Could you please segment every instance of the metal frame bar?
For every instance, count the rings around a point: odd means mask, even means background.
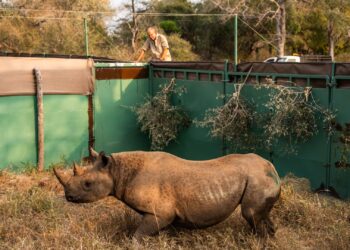
[[[207,82],[208,81],[212,81],[213,75],[220,75],[223,80],[225,77],[225,72],[221,71],[200,70],[181,69],[165,68],[157,68],[150,65],[150,68],[151,66],[153,72],[160,72],[161,74],[161,78],[165,78],[166,72],[172,72],[174,78],[177,72],[183,73],[184,78],[181,80],[188,80],[197,81],[201,81],[200,79],[200,75],[203,74],[207,74],[208,76]],[[195,74],[195,79],[190,79],[188,78],[191,73],[194,74]]]
[[[327,84],[331,81],[331,77],[327,75],[317,75],[299,74],[295,74],[275,73],[270,73],[250,72],[251,73],[245,72],[231,72],[230,71],[229,76],[234,76],[234,82],[238,82],[236,78],[240,78],[240,80],[244,80],[242,79],[247,76],[255,77],[257,82],[260,82],[260,78],[263,77],[269,77],[273,80],[280,78],[288,78],[290,82],[294,79],[303,79],[307,80],[307,85],[310,85],[310,80],[313,79],[318,79],[325,80]]]

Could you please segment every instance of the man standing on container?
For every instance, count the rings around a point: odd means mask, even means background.
[[[145,52],[150,49],[152,54],[152,59],[150,60],[171,61],[171,57],[169,49],[168,41],[164,35],[158,33],[156,27],[149,27],[147,30],[148,37],[144,44],[142,48],[141,54],[139,56],[137,60],[137,62],[143,60]]]

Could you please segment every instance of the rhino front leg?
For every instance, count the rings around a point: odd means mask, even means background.
[[[170,217],[164,217],[164,218],[150,214],[145,214],[140,225],[137,229],[133,237],[135,239],[139,242],[145,236],[149,236],[153,235],[157,233],[162,229],[171,224],[174,218]]]

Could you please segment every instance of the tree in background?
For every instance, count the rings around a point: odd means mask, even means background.
[[[133,55],[136,55],[138,50],[140,37],[142,36],[142,32],[145,28],[145,25],[147,25],[147,20],[145,23],[145,18],[138,14],[145,12],[148,7],[148,3],[144,2],[134,1],[136,0],[131,0],[123,5],[123,10],[127,12],[126,16],[118,19],[117,25],[113,27],[113,35],[115,40],[121,44],[126,45],[130,43],[132,50]]]
[[[350,16],[350,1],[346,0],[322,0],[318,1],[314,0],[312,1],[313,6],[318,5],[318,8],[313,8],[313,10],[318,16],[322,20],[327,22],[323,25],[327,27],[328,49],[328,54],[332,57],[333,61],[335,57],[335,50],[338,43],[338,48],[344,47],[344,40],[349,40],[349,34],[348,34],[350,27],[349,28]]]
[[[113,13],[107,0],[77,0],[73,1],[67,0],[8,0],[6,6],[8,10],[1,12],[0,23],[0,47],[1,51],[11,52],[34,53],[76,54],[85,55],[84,22],[84,18],[88,19],[89,34],[89,44],[90,54],[104,56],[111,55],[115,49],[112,39],[108,36],[105,21],[105,19]]]
[[[191,43],[184,39],[182,39],[178,33],[172,33],[172,34],[168,36],[169,47],[171,48],[171,54],[174,61],[196,61],[200,60],[200,56],[199,56],[192,51],[192,47]]]
[[[136,55],[147,37],[146,28],[155,25],[168,36],[172,54],[175,60],[188,60],[198,58],[202,60],[216,60],[233,59],[234,14],[239,14],[239,34],[238,44],[240,61],[255,60],[260,61],[270,56],[296,53],[305,54],[328,54],[339,60],[350,60],[349,29],[348,25],[350,16],[350,1],[342,0],[207,0],[193,2],[189,0],[127,0],[125,6],[128,12],[127,16],[119,19],[116,26],[112,26],[106,21],[116,14],[110,7],[108,0],[8,0],[0,3],[4,9],[0,9],[0,51],[37,53],[76,54],[85,55],[85,45],[83,18],[87,18],[88,22],[89,49],[91,55],[106,56],[122,60],[135,60]],[[181,14],[202,14],[214,14],[213,16],[181,16]],[[176,16],[166,15],[166,13],[175,13],[180,14]],[[158,16],[151,15],[151,13],[165,13]],[[225,16],[214,16],[216,14],[225,14]],[[184,50],[178,46],[184,46]]]
[[[285,53],[286,35],[287,37],[286,25],[287,5],[296,0],[272,0],[268,1],[254,0],[235,0],[231,1],[221,0],[209,0],[211,4],[222,11],[230,16],[239,15],[246,21],[254,19],[255,24],[254,26],[256,27],[269,21],[275,21],[275,37],[272,41],[276,43],[277,52],[279,56],[283,56]]]
[[[285,46],[287,33],[286,28],[286,4],[287,0],[274,0],[270,1],[273,2],[276,6],[275,16],[276,24],[276,35],[277,39],[278,55],[280,56],[284,56],[285,52]]]
[[[192,12],[192,5],[186,0],[169,1],[171,0],[160,1],[152,0],[147,2],[136,2],[132,1],[131,4],[134,4],[134,8],[130,8],[130,3],[125,4],[124,7],[129,11],[127,16],[120,19],[119,21],[119,25],[114,28],[113,34],[116,41],[124,46],[132,45],[134,56],[133,57],[135,60],[135,55],[142,46],[147,37],[146,29],[150,26],[157,26],[161,33],[165,33],[168,37],[168,40],[173,60],[199,60],[199,57],[192,50],[192,45],[183,34],[189,34],[187,25],[185,25],[187,21],[182,17],[167,17],[146,15],[149,13],[188,13]],[[135,30],[137,30],[137,35],[135,36]],[[136,17],[136,23],[134,22],[135,18],[132,17]]]

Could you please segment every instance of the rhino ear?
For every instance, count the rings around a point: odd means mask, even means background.
[[[90,148],[90,153],[92,157],[97,158],[99,155],[99,153],[95,151],[91,146]]]
[[[75,176],[79,176],[83,174],[84,173],[84,169],[83,168],[76,164],[76,162],[74,162],[73,165],[73,172]]]
[[[103,165],[103,167],[107,166],[109,162],[109,158],[107,157],[103,151],[100,153],[101,160]]]

